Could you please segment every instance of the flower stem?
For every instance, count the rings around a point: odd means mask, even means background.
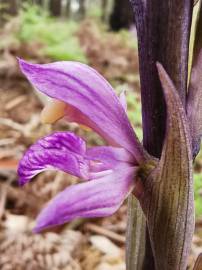
[[[151,252],[149,237],[147,230],[145,217],[138,201],[132,193],[128,200],[128,215],[127,238],[127,244],[126,249],[127,247],[126,254],[127,252],[126,261],[126,265],[127,269],[131,269],[136,270],[140,269],[145,270],[150,269],[154,269],[153,260],[153,256]]]
[[[160,157],[165,134],[166,114],[166,108],[164,99],[156,68],[156,61],[161,62],[173,81],[179,93],[182,102],[185,107],[187,87],[188,57],[189,40],[193,3],[189,0],[170,0],[166,1],[158,0],[130,0],[132,5],[135,16],[138,40],[141,89],[143,128],[143,142],[144,146],[150,154],[158,158]],[[136,270],[155,269],[155,259],[152,255],[150,240],[148,236],[148,229],[141,209],[137,202],[135,204],[135,199],[130,199],[129,202],[127,254],[127,270]],[[163,248],[164,243],[161,243]]]

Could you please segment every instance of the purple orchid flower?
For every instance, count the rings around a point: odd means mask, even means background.
[[[19,59],[20,66],[22,71],[35,88],[52,98],[63,102],[63,112],[59,117],[65,117],[68,121],[75,122],[91,128],[104,138],[108,142],[109,146],[102,146],[87,148],[84,140],[73,133],[69,132],[56,132],[39,140],[29,148],[20,162],[18,170],[20,184],[23,185],[28,182],[37,174],[45,170],[54,169],[58,169],[81,178],[85,182],[68,187],[51,200],[38,216],[35,231],[38,232],[45,228],[65,223],[77,217],[102,217],[112,215],[120,206],[124,200],[134,188],[136,183],[135,179],[140,165],[146,161],[149,157],[138,140],[128,119],[126,112],[126,102],[123,94],[118,98],[110,84],[98,73],[93,69],[86,65],[75,62],[57,62],[49,64],[31,64]]]

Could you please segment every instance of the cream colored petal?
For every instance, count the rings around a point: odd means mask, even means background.
[[[52,99],[44,108],[41,113],[41,122],[45,124],[51,124],[55,122],[61,118],[65,115],[65,111],[66,105],[64,102],[58,100]]]

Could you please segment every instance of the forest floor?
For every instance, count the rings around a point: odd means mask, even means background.
[[[78,183],[77,179],[61,172],[45,172],[39,175],[31,182],[23,188],[18,186],[16,173],[17,165],[25,150],[39,138],[50,133],[55,130],[70,130],[85,138],[90,145],[103,144],[102,140],[95,134],[86,130],[82,130],[77,124],[69,124],[61,120],[52,126],[40,124],[40,113],[43,106],[44,100],[39,97],[21,73],[17,65],[16,56],[22,57],[35,62],[43,63],[52,60],[38,55],[38,44],[33,44],[32,48],[25,44],[15,47],[8,47],[0,51],[1,55],[0,62],[0,170],[0,269],[5,270],[86,270],[125,270],[124,256],[127,213],[127,203],[123,204],[116,214],[108,218],[86,219],[79,219],[40,234],[33,234],[32,230],[36,216],[45,204],[60,191],[71,184]],[[137,50],[127,45],[115,34],[107,32],[104,37],[99,32],[91,21],[85,20],[80,26],[77,36],[90,64],[105,76],[119,91],[120,86],[129,89],[136,89],[134,97],[139,105],[139,94]],[[200,229],[202,225],[202,221],[199,217],[196,226],[196,233],[193,240],[192,251],[189,264],[191,266],[198,255],[202,250],[202,239],[200,235]],[[135,128],[140,128],[141,123],[139,118],[135,123]],[[197,163],[196,169],[201,172],[201,164],[200,159]]]

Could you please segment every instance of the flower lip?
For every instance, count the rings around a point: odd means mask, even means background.
[[[20,185],[24,185],[26,183],[32,178],[39,173],[45,170],[55,169],[56,168],[63,171],[84,179],[89,179],[89,160],[85,158],[86,148],[85,142],[81,138],[77,137],[74,133],[68,132],[56,132],[40,139],[33,145],[29,148],[21,160],[19,164],[18,170],[19,180]]]

